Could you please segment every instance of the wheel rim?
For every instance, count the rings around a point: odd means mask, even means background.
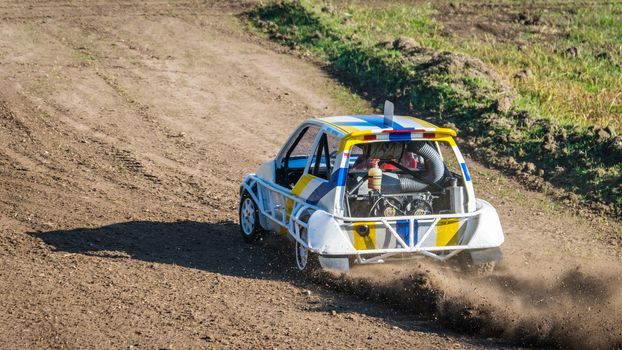
[[[255,226],[255,207],[254,203],[250,198],[246,198],[243,202],[240,215],[240,221],[243,231],[245,235],[250,235],[253,233]]]
[[[308,251],[304,246],[297,242],[296,243],[296,259],[297,265],[300,271],[302,271],[306,268],[308,260]],[[301,240],[306,241],[306,230],[305,232],[301,232],[300,236]]]

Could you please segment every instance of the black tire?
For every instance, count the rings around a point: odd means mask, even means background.
[[[297,241],[295,243],[295,260],[296,266],[299,271],[306,276],[311,277],[318,272],[321,268],[318,255],[311,252]],[[302,229],[301,234],[301,238],[306,241],[306,229]]]
[[[247,191],[244,191],[241,197],[239,207],[239,217],[240,231],[243,239],[248,243],[254,242],[264,234],[264,231],[260,224],[259,217],[259,210],[257,205]]]

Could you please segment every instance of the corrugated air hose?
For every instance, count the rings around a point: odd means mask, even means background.
[[[407,147],[407,151],[415,153],[423,157],[428,168],[422,175],[422,181],[420,180],[408,177],[400,177],[400,187],[402,192],[417,192],[422,191],[433,184],[438,185],[439,181],[442,179],[445,172],[445,167],[439,154],[433,146],[425,142],[410,142]]]

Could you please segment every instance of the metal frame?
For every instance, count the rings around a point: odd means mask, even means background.
[[[363,264],[374,263],[398,254],[409,253],[419,253],[442,261],[450,258],[464,250],[469,249],[468,245],[461,245],[437,247],[421,247],[422,244],[431,233],[441,219],[454,218],[468,218],[480,215],[481,209],[469,213],[387,217],[369,217],[359,218],[338,216],[331,213],[327,213],[340,223],[340,231],[352,246],[353,253],[349,255],[356,255],[359,263]],[[270,183],[250,173],[245,179],[242,185],[255,201],[262,215],[282,227],[286,228],[293,239],[311,251],[319,252],[307,242],[301,239],[300,234],[302,229],[308,228],[308,224],[301,219],[301,215],[306,212],[312,213],[318,208],[291,194],[289,190],[279,185]],[[398,242],[401,248],[389,248],[356,250],[344,227],[354,223],[367,222],[383,226]],[[409,220],[409,245],[405,242],[391,225],[399,220]],[[429,227],[415,245],[414,238],[414,226],[415,220],[422,222],[431,222]],[[259,186],[265,187],[268,196],[267,200],[269,208],[264,208],[262,193],[259,189]],[[273,192],[277,192],[284,197],[281,203],[274,203]],[[291,213],[287,216],[287,199],[294,201]],[[370,258],[365,258],[366,255],[377,255]],[[450,252],[444,255],[438,252]]]

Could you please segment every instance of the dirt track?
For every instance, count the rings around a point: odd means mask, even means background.
[[[272,242],[254,246],[243,245],[237,227],[237,198],[240,179],[274,154],[293,127],[308,116],[346,113],[328,92],[336,88],[320,69],[287,55],[275,53],[265,43],[245,33],[235,16],[245,5],[151,2],[140,5],[92,3],[80,6],[59,2],[23,4],[0,3],[0,314],[0,340],[5,348],[48,347],[89,348],[127,347],[164,348],[216,347],[245,348],[313,348],[498,347],[500,342],[452,333],[427,317],[362,299],[363,293],[336,291],[340,282],[327,280],[321,284],[303,281],[290,271],[293,258]],[[608,271],[620,267],[619,225],[608,221],[590,222],[569,213],[540,194],[529,193],[500,174],[473,164],[480,196],[497,205],[507,234],[506,259],[495,280],[481,283],[483,290],[518,295],[516,304],[530,304],[533,294],[520,288],[527,285],[546,290],[545,284],[579,265],[600,282],[603,263]],[[620,289],[588,295],[620,314]],[[448,278],[434,281],[449,296],[473,285]],[[402,276],[419,269],[417,264],[395,271],[393,267],[379,268]],[[608,318],[594,312],[590,319],[595,324]],[[354,271],[353,279],[368,275],[370,271]],[[619,318],[611,318],[611,326],[618,326]]]

